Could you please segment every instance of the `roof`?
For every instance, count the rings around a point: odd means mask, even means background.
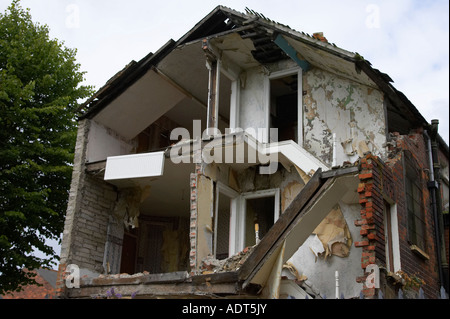
[[[390,131],[408,135],[411,129],[422,127],[429,128],[427,121],[406,96],[392,85],[392,79],[386,74],[372,67],[370,62],[357,53],[351,52],[338,47],[321,36],[312,36],[306,33],[295,30],[287,26],[269,19],[261,14],[246,8],[245,14],[223,6],[218,6],[200,21],[177,41],[170,40],[154,54],[150,53],[138,62],[132,61],[112,78],[80,107],[79,119],[92,118],[150,70],[167,57],[174,49],[202,39],[208,40],[233,34],[238,34],[243,41],[250,40],[253,46],[251,53],[254,60],[263,65],[285,58],[290,57],[307,69],[310,64],[336,73],[340,75],[380,89],[385,94],[388,113],[388,126]],[[440,138],[441,143],[446,143]]]
[[[55,297],[56,293],[56,286],[57,270],[40,268],[32,271],[36,273],[36,275],[34,278],[39,285],[33,284],[28,285],[24,286],[20,292],[15,292],[1,296],[0,298],[7,299],[51,299]]]

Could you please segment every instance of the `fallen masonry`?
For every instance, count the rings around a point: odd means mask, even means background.
[[[250,253],[255,246],[247,247],[243,250],[225,259],[219,260],[215,258],[211,255],[209,255],[202,260],[200,268],[200,274],[207,274],[224,272],[233,271],[237,271],[240,267],[245,261],[250,254]]]

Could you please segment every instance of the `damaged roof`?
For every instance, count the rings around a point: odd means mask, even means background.
[[[175,49],[195,41],[220,39],[214,43],[221,49],[225,50],[230,49],[225,43],[228,36],[237,34],[242,41],[251,41],[251,53],[253,63],[266,64],[290,57],[306,70],[312,65],[351,79],[370,86],[379,88],[387,96],[388,124],[389,130],[407,134],[413,129],[423,126],[427,128],[429,124],[407,97],[392,85],[392,79],[386,74],[372,67],[371,63],[358,54],[344,50],[329,42],[321,35],[311,35],[294,30],[287,26],[269,19],[261,14],[246,8],[246,13],[242,13],[223,6],[218,6],[177,41],[170,40],[154,54],[150,53],[138,62],[133,61],[114,76],[79,108],[80,118],[92,118],[144,75],[149,70],[155,67],[169,55]],[[227,50],[230,55],[232,50]]]

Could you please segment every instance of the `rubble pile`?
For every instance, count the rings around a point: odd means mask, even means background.
[[[202,260],[200,267],[200,274],[207,274],[225,272],[238,270],[245,261],[249,255],[254,246],[252,247],[247,247],[243,250],[234,255],[222,260],[218,260],[211,255],[209,255]]]

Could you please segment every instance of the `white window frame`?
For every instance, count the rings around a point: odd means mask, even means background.
[[[280,188],[275,188],[273,189],[261,190],[259,191],[243,193],[239,197],[239,209],[236,214],[233,214],[231,223],[232,227],[230,227],[230,234],[233,227],[237,236],[235,236],[234,247],[230,245],[230,256],[244,249],[245,239],[245,231],[246,209],[246,200],[249,199],[261,198],[274,196],[274,224],[279,217],[280,195]]]
[[[386,264],[388,270],[390,269],[390,265],[393,265],[394,272],[401,270],[400,255],[400,248],[398,228],[397,205],[395,202],[385,197],[385,201],[389,204],[390,209],[388,213],[388,211],[384,210],[384,227],[385,231],[388,227],[386,214],[390,214],[391,228],[390,232],[391,234],[392,248],[392,252],[393,260],[390,260],[389,255],[389,244],[388,240],[385,240]],[[385,234],[386,236],[386,230]]]
[[[303,147],[303,100],[302,73],[302,68],[297,67],[287,69],[273,72],[269,75],[265,77],[264,85],[265,95],[266,93],[265,102],[265,107],[266,127],[267,131],[262,142],[267,143],[270,141],[270,90],[270,80],[276,79],[291,75],[297,73],[298,79],[298,97],[297,95],[298,103],[298,111],[297,109],[298,116],[297,123],[298,121],[297,144]]]
[[[217,231],[219,200],[219,194],[221,193],[230,198],[231,198],[230,216],[229,239],[229,257],[234,253],[234,247],[236,246],[235,242],[236,236],[232,236],[232,234],[235,234],[235,225],[232,221],[236,219],[235,216],[236,215],[239,198],[239,193],[234,190],[228,186],[219,181],[216,185],[216,196],[215,207],[214,212],[215,210],[214,227],[214,256],[216,256],[217,242],[217,235],[218,231]]]

